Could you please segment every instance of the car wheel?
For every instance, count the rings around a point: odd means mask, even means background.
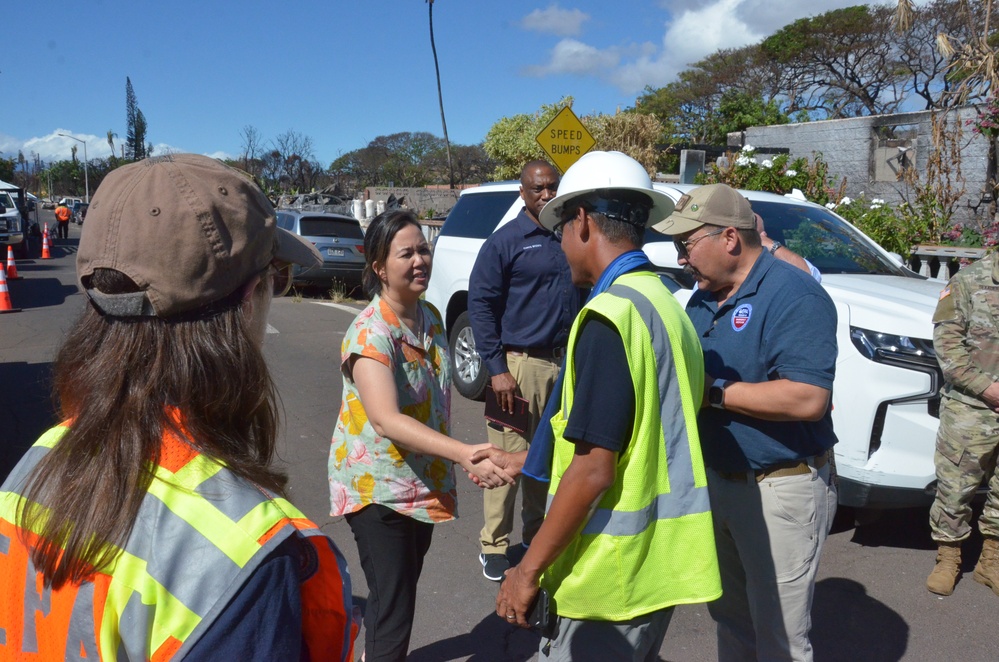
[[[452,364],[452,380],[455,387],[462,396],[474,400],[483,400],[485,388],[488,376],[481,359],[477,352],[468,313],[464,312],[457,319],[450,336],[450,349]]]

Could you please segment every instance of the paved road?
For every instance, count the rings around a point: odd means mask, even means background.
[[[813,640],[817,662],[955,659],[986,662],[999,658],[993,638],[999,615],[999,598],[969,578],[980,543],[976,537],[966,552],[965,577],[951,598],[938,598],[926,592],[922,585],[934,560],[924,511],[896,511],[869,525],[844,527],[832,535],[825,550],[815,597]],[[325,474],[328,445],[339,401],[340,379],[335,366],[341,337],[355,311],[348,306],[339,307],[288,297],[274,302],[265,347],[285,410],[279,455],[290,477],[290,498],[327,531],[347,555],[353,574],[355,596],[361,604],[367,592],[348,526],[328,517]],[[462,482],[459,493],[461,519],[438,527],[421,584],[410,660],[427,662],[449,660],[534,660],[537,640],[528,632],[510,628],[491,613],[496,586],[482,577],[476,540],[481,523],[481,501],[475,488]],[[47,392],[50,364],[62,335],[84,303],[75,288],[74,259],[80,228],[72,224],[70,240],[55,243],[52,261],[31,260],[17,263],[25,279],[9,284],[14,304],[24,312],[0,316],[0,380],[4,394],[0,408],[0,476],[6,475],[12,462],[54,420]],[[714,628],[703,605],[679,607],[661,652],[662,659],[674,662],[715,660]],[[454,436],[470,442],[484,439],[480,405],[454,395]]]

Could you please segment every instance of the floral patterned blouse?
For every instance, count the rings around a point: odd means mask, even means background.
[[[416,335],[399,320],[388,304],[377,295],[355,319],[345,334],[341,349],[341,372],[343,376],[343,397],[337,424],[333,435],[328,465],[332,516],[351,514],[372,503],[377,503],[420,521],[433,523],[451,520],[457,516],[455,471],[451,461],[435,456],[412,452],[396,446],[390,439],[378,435],[369,421],[354,382],[344,369],[353,355],[374,359],[390,368],[394,374],[400,411],[447,436],[450,429],[450,366],[444,329],[438,313],[432,306],[421,300],[422,328]]]

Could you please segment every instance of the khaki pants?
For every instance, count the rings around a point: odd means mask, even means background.
[[[523,486],[522,511],[523,528],[522,541],[528,545],[539,529],[543,520],[548,490],[548,485],[522,476],[512,485],[484,491],[484,526],[480,534],[481,551],[485,554],[504,554],[509,545],[514,522],[514,509],[518,487]],[[533,436],[559,372],[559,364],[550,360],[528,357],[520,353],[506,352],[508,369],[518,385],[519,395],[528,401],[530,416],[528,428],[523,435],[507,428],[499,430],[487,424],[488,442],[511,453],[526,450]]]

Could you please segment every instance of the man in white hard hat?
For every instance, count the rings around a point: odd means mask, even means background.
[[[672,214],[652,229],[673,236],[680,263],[699,283],[686,308],[704,350],[708,400],[698,419],[708,473],[723,591],[722,598],[707,606],[717,624],[719,660],[811,660],[810,615],[819,557],[836,509],[836,490],[832,484],[827,456],[836,439],[832,426],[830,400],[837,353],[835,307],[825,290],[805,271],[778,259],[774,249],[764,249],[749,200],[725,184],[698,187],[680,198]]]
[[[560,236],[576,286],[593,287],[591,297],[576,319],[570,332],[561,393],[554,394],[561,406],[551,421],[555,435],[550,457],[549,505],[545,520],[520,564],[508,571],[497,600],[497,615],[525,628],[544,619],[546,594],[554,607],[540,644],[540,660],[656,660],[675,605],[711,601],[721,595],[706,482],[695,419],[703,392],[703,360],[698,339],[681,307],[656,274],[641,248],[646,226],[664,219],[674,207],[670,198],[654,189],[646,171],[636,160],[617,152],[591,152],[567,170],[555,197],[541,212],[540,223]],[[493,448],[485,453],[509,467],[524,461]],[[528,453],[541,453],[537,436]]]

